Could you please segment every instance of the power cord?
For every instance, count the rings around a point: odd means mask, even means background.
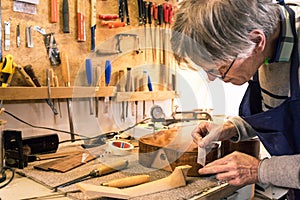
[[[0,189],[1,189],[7,186],[13,179],[15,174],[15,170],[13,168],[7,167],[3,167],[3,171],[1,172],[2,174],[1,173],[2,177],[0,179],[0,183],[3,183],[6,179],[6,171],[9,170],[10,170],[12,174],[10,178],[5,184],[1,185],[0,184]]]
[[[66,140],[58,142],[61,143],[59,144],[74,141],[78,141],[91,140],[100,138],[105,137],[112,137],[116,135],[127,131],[135,127],[140,124],[144,123],[149,120],[150,120],[150,118],[146,118],[139,122],[123,130],[119,131],[108,132],[103,134],[92,137],[88,137],[80,134],[74,133],[72,133],[68,131],[58,129],[47,127],[41,126],[37,126],[29,123],[25,121],[13,114],[5,110],[4,113],[5,113],[9,115],[15,119],[33,128],[41,129],[50,130],[54,131],[68,134],[72,134],[79,137],[83,137],[73,140]]]

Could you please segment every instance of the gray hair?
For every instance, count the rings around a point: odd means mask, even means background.
[[[270,34],[274,32],[279,21],[279,6],[270,0],[184,0],[179,4],[179,8],[176,13],[171,39],[172,49],[176,58],[188,56],[192,60],[199,59],[199,56],[206,61],[227,61],[232,60],[238,56],[244,58],[250,55],[256,44],[255,39],[249,37],[249,33],[256,28],[262,30],[267,38]]]

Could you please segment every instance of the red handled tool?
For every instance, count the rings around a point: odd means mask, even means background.
[[[118,15],[116,14],[100,14],[99,17],[99,19],[106,20],[111,20],[118,19]]]
[[[84,13],[85,7],[84,9],[85,1],[87,0],[77,0],[77,19],[78,25],[77,23],[78,33],[78,41],[82,42],[85,41],[86,41],[86,37],[85,24],[85,17]]]

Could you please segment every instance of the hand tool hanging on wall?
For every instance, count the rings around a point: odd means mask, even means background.
[[[148,86],[148,71],[146,70],[143,71],[142,81],[142,85],[143,91],[147,91],[147,89],[146,89]],[[144,120],[147,116],[146,115],[146,102],[147,101],[143,100],[143,118]]]
[[[32,31],[32,27],[31,26],[27,26],[26,29],[26,47],[31,48],[33,48],[33,44]]]
[[[41,87],[41,85],[32,67],[32,65],[26,65],[24,68],[24,70],[28,75],[31,79],[35,85],[37,87]],[[50,93],[49,89],[51,88],[48,88],[48,96],[49,98],[45,100],[47,104],[48,104],[55,116],[56,115],[58,114],[58,113],[54,106],[54,105],[51,99],[50,98]],[[50,87],[50,83],[48,83],[48,81],[48,71],[46,75],[47,81],[47,87],[48,85],[49,84]],[[49,80],[50,82],[50,78]]]
[[[62,76],[66,87],[70,87],[70,75],[69,64],[68,55],[64,52],[62,52],[60,53],[62,61],[61,64]],[[74,141],[75,141],[74,129],[73,120],[73,114],[72,110],[71,99],[67,98],[67,105],[69,121],[69,124],[71,136],[71,140]]]
[[[112,70],[112,65],[110,60],[106,60],[105,67],[105,81],[106,87],[108,87],[110,82]],[[109,98],[110,98],[109,96],[105,96],[104,101],[104,113],[108,113],[109,111]]]
[[[125,15],[126,17],[126,25],[130,25],[130,21],[128,9],[128,1],[126,0],[118,0],[119,12],[119,17],[122,23],[123,22],[125,21]]]
[[[21,44],[21,40],[20,29],[20,24],[17,24],[16,31],[16,46],[19,48]]]
[[[99,19],[104,20],[113,20],[118,19],[118,15],[116,14],[100,14],[99,17]]]
[[[93,170],[87,174],[75,179],[62,184],[58,185],[54,187],[54,189],[56,192],[58,188],[66,187],[67,186],[80,182],[91,178],[98,177],[111,173],[127,168],[129,163],[128,162],[127,160],[122,160],[114,163],[109,164],[102,164],[97,168]]]
[[[147,3],[146,1],[142,1],[142,16],[144,28],[144,33],[145,49],[145,62],[147,62],[147,31],[146,27],[147,21]]]
[[[62,10],[63,18],[63,32],[66,33],[70,33],[69,24],[69,5],[68,0],[63,0],[63,6]]]
[[[50,84],[51,86],[50,73],[48,68],[46,71],[46,76],[47,82],[46,80],[47,86],[47,90],[48,98],[46,100],[47,104],[49,105],[52,110],[54,114],[55,115],[59,114],[58,113],[51,98],[51,89]]]
[[[96,0],[91,0],[91,51],[95,51],[96,41]]]
[[[50,22],[53,23],[57,23],[59,18],[59,11],[58,0],[51,0],[51,6],[50,8],[51,12],[50,17]]]
[[[33,29],[34,30],[38,32],[42,35],[43,35],[44,43],[45,46],[47,51],[48,57],[50,61],[51,66],[58,66],[61,62],[60,55],[59,57],[59,52],[56,41],[54,35],[54,33],[49,33],[47,34],[45,30],[42,28],[38,26],[34,26]],[[31,31],[31,26],[30,29]]]
[[[151,2],[149,2],[147,6],[147,22],[149,25],[150,31],[149,29],[150,35],[150,41],[152,52],[153,64],[155,60],[154,46],[153,41],[152,27],[153,11],[153,3]]]
[[[143,1],[141,0],[137,0],[138,4],[138,14],[139,18],[138,16],[139,24],[140,26],[143,25],[143,7],[142,9],[143,5]]]
[[[9,55],[6,55],[3,62],[1,63],[0,64],[0,81],[1,87],[5,87],[9,86],[12,79],[12,77],[15,71],[16,64],[13,60],[13,56],[11,54],[7,54]]]
[[[54,75],[53,77],[54,87],[59,87],[59,84],[57,75]],[[57,99],[58,108],[59,110],[60,118],[62,118],[62,115],[60,103],[60,99]]]
[[[127,92],[132,92],[133,90],[133,85],[131,72],[131,68],[129,66],[127,69],[126,85],[125,87],[126,91]],[[128,111],[129,113],[128,109],[129,105],[128,107],[129,102],[126,102],[126,119],[128,116]],[[132,106],[131,108],[132,110],[134,106]]]
[[[124,92],[127,90],[125,89],[126,85],[125,87],[126,81],[124,75],[124,70],[119,70],[119,74],[117,75],[119,75],[118,80],[119,78],[119,90],[120,92]],[[125,103],[123,100],[121,103],[122,108],[121,106],[121,122],[125,122],[125,113],[124,115],[125,109]]]
[[[93,80],[93,73],[92,60],[90,59],[86,59],[85,64],[86,69],[86,73],[87,81],[89,86],[92,86]],[[93,112],[93,104],[92,97],[89,98],[90,116],[91,115],[95,114]]]
[[[101,85],[101,68],[102,67],[98,66],[96,68],[96,73],[95,80],[96,84],[95,84],[98,89]],[[97,96],[95,96],[95,117],[99,118],[98,117],[99,111],[99,97]]]
[[[85,24],[85,13],[84,15],[85,8],[85,4],[86,0],[77,0],[77,20],[78,36],[78,40],[79,42],[83,42],[86,41],[86,37]]]
[[[4,21],[4,50],[8,51],[9,49],[10,51],[10,35],[11,29],[10,31],[11,23],[8,21]]]
[[[19,65],[16,66],[16,71],[17,71],[21,74],[24,79],[25,82],[32,87],[36,87],[35,83],[33,81],[29,75],[28,75],[24,69],[25,68]]]
[[[61,62],[61,60],[59,56],[59,52],[54,35],[54,33],[49,33],[44,35],[44,43],[46,47],[51,66],[58,66]]]

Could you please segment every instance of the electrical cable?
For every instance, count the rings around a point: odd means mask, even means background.
[[[38,126],[31,124],[23,120],[11,113],[5,110],[4,113],[8,114],[9,115],[15,119],[31,127],[39,129],[43,129],[55,131],[68,134],[72,134],[76,136],[82,137],[86,137],[86,136],[74,133],[70,133],[72,132],[57,129],[48,127]]]
[[[4,171],[3,170],[2,175],[4,175],[0,182],[1,183],[5,181],[6,180],[6,176],[5,172],[6,170],[10,170],[12,174],[10,178],[5,184],[1,185],[0,184],[0,189],[1,189],[7,186],[13,179],[15,174],[15,170],[13,168],[7,167],[3,167]]]
[[[79,141],[96,139],[104,136],[115,135],[121,133],[122,133],[131,129],[135,127],[140,124],[141,124],[150,119],[151,118],[146,118],[139,122],[123,130],[119,131],[108,132],[103,134],[92,137],[88,137],[80,134],[72,133],[68,131],[61,130],[53,128],[41,126],[37,126],[29,123],[25,121],[13,114],[5,110],[4,109],[4,113],[8,114],[9,115],[15,119],[33,128],[50,130],[59,132],[69,134],[73,134],[76,136],[82,137],[84,138],[76,139],[75,138],[75,141]],[[65,140],[59,142],[60,144],[63,143],[69,142],[74,140]]]

